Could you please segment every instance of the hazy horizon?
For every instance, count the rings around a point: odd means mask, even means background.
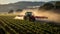
[[[4,4],[15,3],[21,1],[26,1],[37,2],[44,2],[55,1],[60,1],[60,0],[0,0],[0,4]]]

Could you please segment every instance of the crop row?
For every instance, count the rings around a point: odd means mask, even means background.
[[[44,23],[42,24],[39,22],[32,22],[24,20],[22,21],[23,20],[13,19],[15,17],[11,16],[0,16],[0,31],[1,33],[0,34],[60,34],[60,26],[58,25],[48,23]]]

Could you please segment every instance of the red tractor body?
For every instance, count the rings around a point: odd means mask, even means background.
[[[47,19],[49,17],[41,16],[36,16],[32,15],[32,12],[26,12],[24,18],[24,20],[35,21],[37,17],[37,19]]]

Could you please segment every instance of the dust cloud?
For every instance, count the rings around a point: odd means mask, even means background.
[[[24,11],[20,12],[20,15],[25,15],[26,12],[32,12],[34,16],[44,16],[48,17],[49,22],[50,21],[59,22],[60,24],[60,14],[55,13],[51,11],[44,11],[40,10],[42,11],[34,9],[32,10],[33,9],[28,9],[26,10],[22,10]]]

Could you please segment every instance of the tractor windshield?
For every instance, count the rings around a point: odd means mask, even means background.
[[[32,14],[32,12],[26,12],[25,15],[27,16],[31,16]]]

